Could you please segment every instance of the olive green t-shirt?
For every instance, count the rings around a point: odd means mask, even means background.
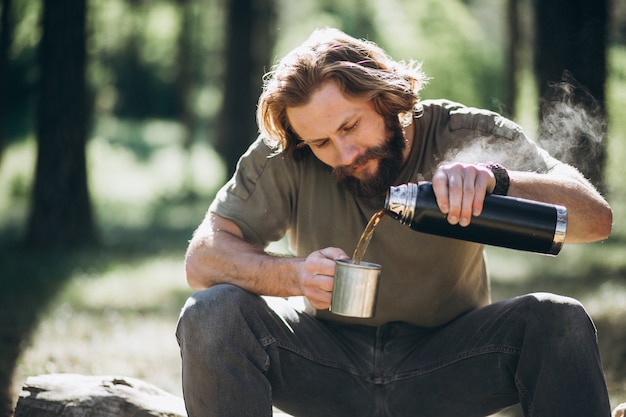
[[[219,191],[209,210],[233,221],[240,227],[247,241],[263,246],[287,236],[290,250],[297,256],[305,257],[314,251],[331,246],[343,249],[348,255],[352,254],[365,227],[372,215],[384,206],[384,195],[377,202],[356,197],[331,177],[331,169],[312,155],[298,161],[282,153],[276,154],[259,138],[243,156],[232,179]],[[370,325],[378,325],[393,321],[402,321],[428,327],[442,324],[468,311],[490,303],[489,284],[482,245],[416,232],[387,216],[383,216],[375,231],[363,260],[381,264],[382,271],[375,316],[368,319],[352,318],[335,315],[327,311],[310,311],[319,317],[331,320]],[[421,103],[421,109],[415,116],[415,135],[410,154],[395,182],[397,184],[430,180],[437,166],[445,162],[498,162],[510,169],[545,172],[559,163],[526,137],[519,126],[495,113],[467,107],[446,100],[428,100]]]

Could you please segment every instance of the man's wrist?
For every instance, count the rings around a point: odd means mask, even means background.
[[[490,169],[494,175],[496,183],[494,188],[491,194],[506,196],[508,192],[510,184],[510,178],[507,169],[499,163],[489,162],[483,165]]]

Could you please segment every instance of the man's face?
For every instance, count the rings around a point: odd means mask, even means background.
[[[382,116],[378,114],[369,100],[349,97],[343,94],[335,82],[327,82],[314,92],[306,105],[287,108],[287,117],[292,128],[305,145],[309,146],[316,157],[323,162],[333,168],[333,175],[339,181],[344,183],[358,195],[366,197],[377,197],[385,193],[396,177],[404,160],[403,152],[405,147],[405,141],[398,124],[393,122],[386,123]]]

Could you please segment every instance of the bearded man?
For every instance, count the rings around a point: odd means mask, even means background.
[[[609,404],[593,323],[578,300],[541,292],[492,303],[483,245],[414,232],[388,216],[380,220],[365,259],[383,265],[376,312],[372,318],[343,317],[329,312],[336,260],[348,258],[372,214],[381,209],[389,186],[410,182],[431,181],[439,208],[450,224],[466,228],[481,212],[486,195],[494,193],[562,205],[568,209],[567,244],[606,239],[612,228],[612,212],[606,201],[577,170],[555,159],[524,134],[519,126],[495,113],[444,100],[420,100],[419,93],[428,80],[417,63],[396,62],[374,43],[354,38],[335,29],[316,30],[304,43],[280,60],[266,78],[257,113],[261,136],[242,157],[233,178],[220,190],[190,242],[186,258],[187,281],[196,291],[184,306],[176,331],[182,354],[183,393],[189,416],[271,416],[273,405],[295,416],[487,416],[519,402],[527,416],[610,416]],[[293,256],[279,256],[266,252],[267,245],[286,236]],[[463,149],[481,149],[469,158]]]

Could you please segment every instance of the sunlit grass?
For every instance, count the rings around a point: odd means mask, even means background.
[[[50,310],[44,317],[32,341],[31,347],[24,352],[15,377],[16,387],[30,375],[56,372],[98,375],[123,375],[141,378],[166,390],[180,395],[179,353],[174,334],[178,312],[190,292],[182,276],[182,249],[167,256],[154,257],[137,263],[113,264],[110,269],[100,274],[91,274],[77,270]]]
[[[127,315],[151,313],[173,313],[166,308],[171,302],[173,292],[188,289],[182,278],[184,274],[183,257],[185,247],[181,247],[178,251],[168,256],[160,256],[133,263],[114,264],[111,268],[99,273],[78,271],[74,276],[74,283],[66,289],[62,297],[78,309],[91,310],[104,310],[111,309],[120,311]]]

